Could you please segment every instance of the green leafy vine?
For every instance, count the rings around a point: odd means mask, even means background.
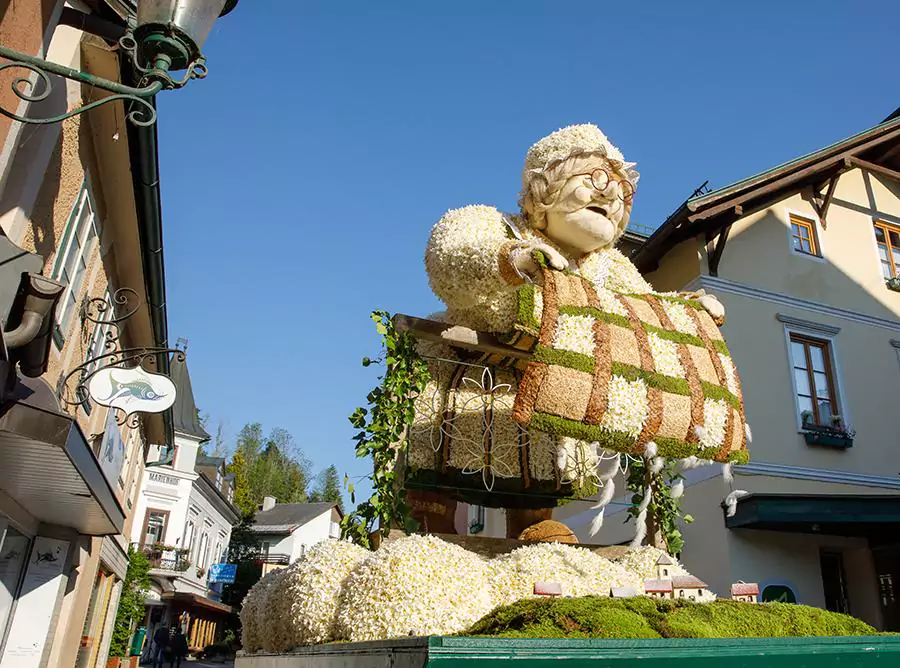
[[[632,492],[631,503],[628,513],[630,517],[635,518],[639,515],[639,507],[643,501],[648,485],[651,489],[651,498],[647,508],[648,526],[647,539],[651,544],[663,542],[653,546],[666,550],[670,555],[678,556],[684,548],[684,539],[678,524],[680,520],[689,525],[694,519],[689,515],[682,515],[679,500],[671,495],[671,486],[684,478],[677,469],[675,460],[667,460],[659,473],[653,473],[644,460],[631,461],[626,482],[627,489]]]
[[[408,332],[397,332],[391,315],[385,311],[374,311],[371,315],[377,331],[382,337],[382,354],[378,359],[363,358],[362,363],[365,367],[383,363],[386,369],[380,384],[367,395],[367,408],[358,407],[349,418],[354,427],[360,430],[355,437],[357,458],[372,458],[373,470],[369,477],[372,489],[372,495],[344,517],[341,523],[342,536],[364,547],[370,547],[370,537],[377,528],[384,536],[392,527],[401,527],[408,533],[417,530],[418,524],[411,516],[396,469],[398,451],[414,418],[414,398],[424,389],[429,377],[427,366],[417,353],[415,338]],[[345,479],[352,503],[356,503],[354,486]]]

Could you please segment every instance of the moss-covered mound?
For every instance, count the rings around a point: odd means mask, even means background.
[[[716,638],[873,635],[877,631],[865,623],[849,616],[800,605],[770,603],[757,605],[723,600],[704,604],[644,597],[617,599],[594,597],[537,599],[524,600],[497,609],[479,621],[464,634],[469,636],[571,638]]]

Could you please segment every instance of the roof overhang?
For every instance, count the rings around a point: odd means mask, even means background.
[[[223,614],[229,614],[232,610],[231,606],[213,600],[199,595],[185,592],[163,592],[159,598],[163,601],[168,601],[188,607],[196,606],[201,607]]]
[[[890,538],[895,541],[900,540],[900,495],[788,495],[752,494],[739,499],[734,516],[725,518],[726,526],[731,529],[751,529],[851,537]]]
[[[674,246],[690,238],[711,234],[729,225],[741,217],[763,209],[795,193],[811,187],[817,193],[826,188],[832,179],[844,172],[857,167],[881,168],[887,174],[900,175],[900,117],[895,117],[869,129],[829,146],[723,188],[688,199],[655,231],[631,259],[643,274],[657,268],[660,259]]]
[[[61,412],[50,387],[41,379],[26,379],[17,383],[15,396],[0,407],[0,487],[40,522],[72,528],[82,534],[96,536],[120,534],[124,525],[125,515],[103,473],[90,445],[73,417]]]

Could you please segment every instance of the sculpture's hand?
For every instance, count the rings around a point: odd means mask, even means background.
[[[542,253],[551,267],[556,270],[565,270],[569,265],[568,260],[558,251],[545,243],[539,242],[531,242],[524,246],[518,246],[510,251],[509,259],[510,263],[520,275],[538,283],[542,280],[542,273],[540,265],[533,258],[534,250]]]
[[[721,302],[713,295],[706,293],[704,288],[693,292],[685,292],[680,294],[686,298],[697,300],[701,305],[710,315],[717,325],[722,326],[725,322],[726,318],[725,313],[725,309]]]

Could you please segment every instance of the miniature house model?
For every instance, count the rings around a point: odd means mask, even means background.
[[[714,601],[716,597],[704,582],[693,576],[673,576],[673,568],[677,563],[667,555],[663,553],[656,562],[657,578],[644,580],[644,594],[654,598],[676,598],[699,602]]]
[[[675,565],[674,560],[666,554],[662,554],[658,559],[656,563],[657,571],[657,578],[663,579],[664,578],[671,578],[672,576],[670,571],[672,566]]]
[[[758,603],[759,591],[759,587],[757,583],[749,583],[739,582],[731,586],[731,600],[752,603]]]

